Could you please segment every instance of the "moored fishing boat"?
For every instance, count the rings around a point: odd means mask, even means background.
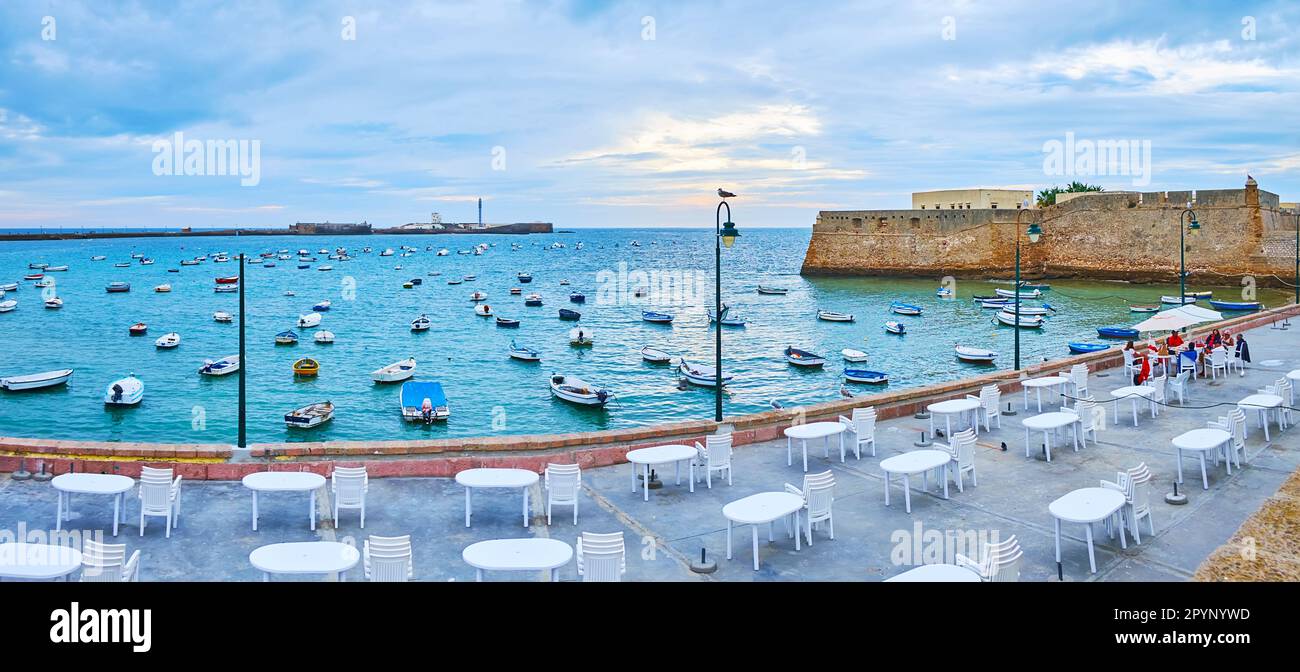
[[[955,346],[954,349],[957,357],[962,361],[974,363],[992,363],[997,355],[996,351],[987,349],[964,346]]]
[[[331,401],[324,401],[311,404],[299,408],[284,415],[284,421],[289,428],[308,429],[321,425],[333,419],[335,408]]]
[[[10,312],[16,309],[18,304],[16,300],[10,299],[0,301],[0,313]]]
[[[580,319],[581,315],[579,312],[568,309],[559,309],[559,319],[563,321],[576,321]]]
[[[730,313],[730,306],[724,303],[721,308],[722,318],[720,323],[722,326],[741,327],[746,326],[747,322],[744,318]],[[707,312],[710,323],[714,323],[718,322],[714,309],[708,309]]]
[[[717,369],[712,366],[693,364],[683,358],[678,367],[679,373],[690,383],[698,386],[713,387],[717,386]],[[722,382],[724,386],[735,377],[723,373]]]
[[[891,312],[902,315],[918,316],[923,314],[923,308],[919,306],[898,301],[893,301],[890,305]]]
[[[300,328],[311,328],[319,325],[322,320],[322,316],[318,313],[314,312],[300,315],[297,321],[297,326]]]
[[[581,405],[602,407],[615,397],[613,393],[604,388],[592,386],[576,376],[568,376],[560,374],[553,374],[550,378],[550,388],[554,396],[569,402]]]
[[[487,317],[492,316],[492,310],[489,304],[479,304],[474,307],[474,311],[476,315],[483,317]]]
[[[1216,310],[1223,311],[1252,311],[1259,310],[1263,307],[1259,301],[1239,301],[1241,302],[1228,301],[1210,300],[1209,305]]]
[[[204,364],[198,369],[198,374],[209,376],[223,376],[238,371],[240,367],[240,359],[238,355],[233,355],[216,360],[205,360]]]
[[[983,309],[1001,309],[1013,304],[1013,299],[1000,298],[991,300],[979,300],[978,302]]]
[[[512,339],[509,346],[508,353],[509,357],[516,360],[533,362],[540,361],[541,357],[540,352],[532,348],[519,345]]]
[[[393,363],[371,372],[371,377],[374,382],[379,383],[386,383],[397,382],[409,379],[414,375],[416,368],[416,361],[413,357],[402,360]]]
[[[1106,326],[1097,329],[1098,336],[1103,338],[1126,339],[1137,339],[1140,333],[1135,329],[1118,326]]]
[[[1154,313],[1160,310],[1159,306],[1153,305],[1130,305],[1130,312],[1135,313]]]
[[[106,293],[125,293],[130,291],[130,284],[125,282],[117,281],[112,281],[106,287]]]
[[[1111,346],[1106,344],[1082,342],[1069,342],[1067,345],[1070,352],[1076,354],[1084,354],[1108,350]]]
[[[236,293],[240,290],[238,285],[217,285],[213,288],[215,293]]]
[[[841,354],[844,360],[850,362],[860,362],[867,361],[868,358],[868,354],[859,350],[846,348],[841,350]]]
[[[667,324],[673,322],[674,316],[670,314],[651,311],[642,311],[642,317],[643,321],[654,323]]]
[[[429,330],[431,326],[431,321],[427,316],[422,314],[410,322],[410,330],[414,332],[421,332]]]
[[[642,348],[640,352],[644,361],[659,364],[671,363],[672,357],[670,354],[662,350],[647,345]]]
[[[487,299],[487,293],[479,291],[475,291],[469,296],[469,300],[475,302],[482,301]]]
[[[317,312],[325,312],[330,310],[332,305],[331,300],[323,300],[318,303],[312,306],[312,311]]]
[[[219,276],[215,278],[215,284],[237,284],[239,280],[239,276]]]
[[[1197,303],[1198,298],[1194,296],[1185,296],[1180,299],[1180,298],[1176,296],[1164,295],[1160,297],[1160,303],[1168,305],[1185,305]]]
[[[1004,310],[995,315],[998,322],[1008,326],[1017,326],[1021,328],[1041,328],[1044,324],[1044,319],[1040,316],[1020,315],[1017,319],[1017,315],[1013,312]]]
[[[1030,298],[1033,299],[1039,298],[1042,292],[1038,289],[1032,289],[1022,288],[1019,292],[1012,290],[998,288],[994,290],[997,295],[1009,298],[1016,298],[1018,292],[1020,299]]]
[[[509,290],[509,294],[512,295],[521,295],[522,293],[522,288],[514,287]]]
[[[569,295],[570,302],[575,303],[584,303],[586,298],[584,294],[575,292]]]
[[[784,356],[788,363],[799,367],[814,368],[822,367],[827,362],[824,358],[811,352],[787,346],[784,351]]]
[[[129,334],[133,336],[144,335],[147,331],[147,323],[139,322],[129,326]]]
[[[104,404],[112,406],[132,406],[141,402],[144,394],[144,383],[132,374],[110,383],[105,390],[104,397]]]
[[[170,284],[163,283],[154,287],[154,293],[169,293],[172,289]]]
[[[853,322],[854,318],[853,314],[840,312],[824,310],[819,309],[816,314],[817,318],[824,321],[843,322]]]
[[[941,287],[936,290],[936,296],[939,298],[955,298],[955,293],[951,288],[947,287]]]
[[[496,326],[504,328],[518,328],[520,324],[520,320],[497,316],[495,322]]]
[[[69,270],[69,266],[65,265],[60,265],[56,266],[49,266],[44,269],[45,272],[65,272]]]
[[[581,327],[577,327],[570,330],[569,335],[569,342],[571,346],[580,347],[588,347],[594,345],[594,331]]]
[[[276,334],[275,339],[275,343],[279,345],[292,345],[298,343],[298,336],[295,332],[288,330]]]
[[[431,381],[411,381],[403,383],[399,395],[399,403],[404,420],[428,423],[435,421],[447,420],[450,415],[449,405],[444,391],[440,383]]]
[[[73,374],[73,369],[47,371],[38,373],[0,378],[0,388],[12,391],[19,391],[45,388],[65,384]]]
[[[156,348],[163,349],[170,349],[178,347],[181,341],[181,338],[179,334],[175,332],[169,332],[159,337],[155,342]]]
[[[62,308],[64,304],[63,299],[56,297],[52,297],[44,302],[45,308],[57,310]]]
[[[534,277],[530,273],[517,273],[517,280],[521,283],[530,283]]]
[[[898,335],[902,335],[906,333],[906,327],[903,323],[896,321],[887,321],[884,325],[885,330],[889,333]]]
[[[223,311],[217,311],[213,313],[213,321],[221,323],[229,323],[233,322],[233,314]]]
[[[882,372],[872,371],[870,370],[845,368],[842,373],[843,377],[849,382],[873,384],[883,384],[888,382],[888,375]]]
[[[772,295],[786,295],[790,290],[786,288],[771,287],[762,285],[758,285],[757,292],[761,294]]]
[[[334,344],[335,336],[333,332],[326,330],[320,330],[313,333],[313,340],[319,344]]]
[[[312,358],[301,358],[292,363],[292,369],[295,376],[317,376],[320,370],[320,365],[318,361]]]
[[[14,283],[0,284],[0,292],[15,291],[19,290],[19,286],[16,282]]]

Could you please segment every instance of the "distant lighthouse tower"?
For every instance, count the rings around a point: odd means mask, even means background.
[[[482,207],[482,201],[481,196],[478,200],[478,224],[479,228],[483,228]]]

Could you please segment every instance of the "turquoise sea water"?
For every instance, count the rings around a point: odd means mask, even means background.
[[[406,439],[592,430],[712,417],[713,397],[709,388],[679,389],[675,368],[644,363],[638,351],[647,344],[711,365],[714,341],[705,310],[713,304],[713,230],[581,230],[572,233],[525,236],[306,236],[0,242],[0,284],[19,282],[17,311],[0,314],[0,377],[70,367],[77,371],[67,387],[20,393],[0,392],[0,435],[132,441],[234,442],[236,427],[237,375],[213,379],[196,374],[203,361],[238,353],[238,325],[213,322],[213,311],[238,312],[238,295],[213,293],[214,277],[237,274],[238,262],[181,267],[179,260],[221,251],[233,254],[307,248],[319,261],[299,271],[297,256],[268,269],[251,262],[247,268],[249,440]],[[728,415],[766,410],[774,399],[787,406],[839,398],[842,348],[864,349],[871,359],[855,366],[889,373],[888,386],[851,385],[861,391],[915,386],[989,370],[955,360],[955,343],[997,349],[999,367],[1011,367],[1013,328],[995,325],[992,314],[969,299],[1009,285],[961,281],[957,301],[936,298],[940,274],[931,279],[803,278],[798,273],[810,234],[808,229],[745,230],[734,248],[724,251],[723,298],[750,322],[746,328],[724,328],[725,370],[735,377],[725,400]],[[1043,296],[1059,310],[1041,331],[1022,330],[1022,362],[1066,356],[1067,341],[1097,341],[1095,327],[1141,321],[1127,310],[1130,303],[1153,303],[1177,287],[1062,281]],[[405,424],[399,415],[397,385],[373,385],[367,373],[409,355],[419,360],[416,379],[441,381],[453,411],[449,422],[429,426]],[[618,397],[606,410],[585,409],[552,398],[546,381],[552,371],[574,375],[610,388]],[[281,421],[285,411],[326,398],[337,404],[336,420],[314,431],[288,430]],[[135,409],[106,409],[101,402],[105,385],[133,371],[146,385],[145,400]],[[30,262],[70,265],[67,273],[51,273],[65,308],[46,311],[34,283],[21,280]],[[309,329],[294,329],[297,317],[325,298],[333,302],[320,327],[336,333],[335,345],[316,345]],[[574,323],[557,320],[559,308],[577,309],[597,340],[592,349],[571,348],[566,335]],[[781,352],[787,344],[821,353],[831,362],[818,372],[786,365]],[[475,316],[469,293],[483,290],[496,314],[523,320],[519,329],[496,328],[494,319]],[[511,338],[542,351],[541,364],[520,363],[505,355]],[[291,362],[306,355],[320,360],[322,373],[315,379],[294,379]],[[671,289],[656,305],[640,305],[632,290],[651,283]],[[887,305],[897,298],[926,307],[922,317],[891,316]],[[507,290],[516,286],[543,295],[543,307],[527,307]],[[855,313],[852,324],[817,321],[817,308]],[[180,348],[158,351],[153,340],[170,330],[182,334]],[[643,308],[675,314],[672,326],[641,321]],[[275,346],[274,333],[292,328],[303,338],[297,346]],[[423,312],[435,321],[431,331],[412,334],[408,322]],[[329,261],[318,251],[344,246],[356,256],[350,261]],[[887,335],[881,325],[890,318],[904,321],[910,332],[902,337]],[[114,268],[134,253],[153,258],[156,264]],[[131,293],[106,294],[103,287],[115,279],[132,283]],[[785,297],[755,294],[759,283],[790,288]],[[381,249],[419,248],[411,257],[379,257]],[[1286,302],[1282,293],[1262,289],[1259,297],[1266,305]],[[147,337],[130,337],[126,328],[139,320],[149,324]],[[456,254],[479,243],[494,244],[481,256]],[[1214,288],[1217,297],[1238,298],[1241,288]],[[478,279],[451,287],[446,280],[469,274]],[[585,293],[586,304],[570,304],[570,291]],[[531,285],[516,281],[518,271],[533,272]],[[424,284],[405,290],[401,283],[417,276]],[[161,282],[173,285],[170,294],[151,291]]]

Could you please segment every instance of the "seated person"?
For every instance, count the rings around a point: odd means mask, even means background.
[[[1171,331],[1166,341],[1169,348],[1177,348],[1180,346],[1184,345],[1184,341],[1178,333],[1177,331]]]

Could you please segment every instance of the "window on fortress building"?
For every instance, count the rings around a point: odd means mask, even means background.
[[[997,203],[993,202],[990,203],[990,208],[993,209],[997,209],[998,206]]]

